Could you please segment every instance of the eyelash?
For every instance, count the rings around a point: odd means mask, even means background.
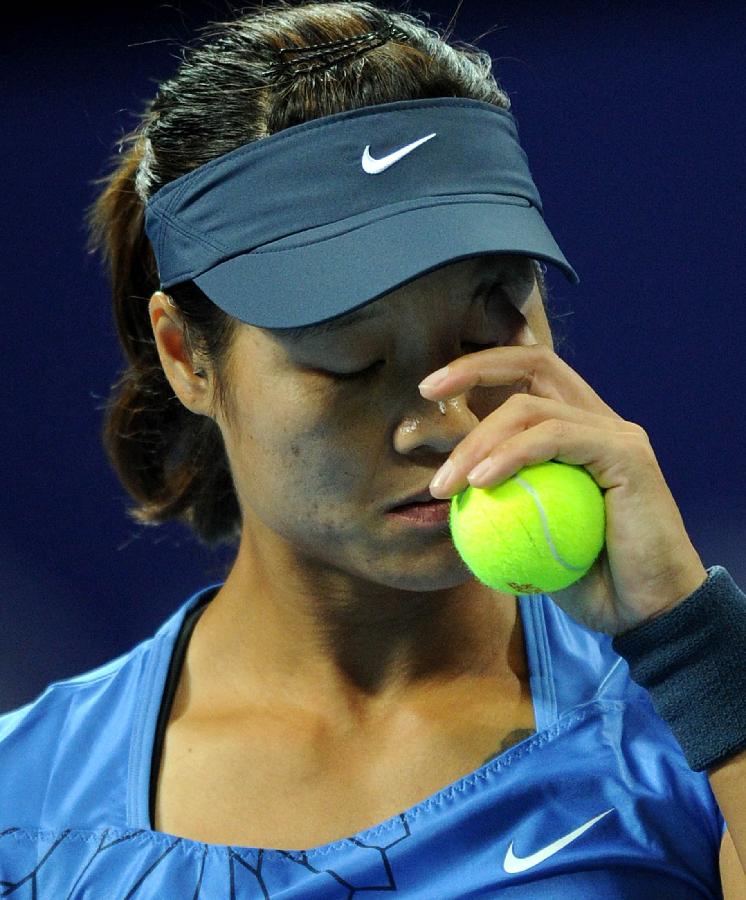
[[[359,379],[370,375],[382,365],[383,361],[381,360],[364,369],[357,372],[345,373],[328,372],[334,379],[343,381]]]
[[[380,360],[365,368],[365,369],[356,372],[344,373],[328,372],[334,379],[344,381],[361,379],[369,376],[383,364],[384,360]],[[481,344],[473,342],[465,342],[463,346],[475,348],[477,352],[495,346],[495,342],[485,344]]]

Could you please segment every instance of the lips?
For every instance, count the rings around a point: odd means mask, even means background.
[[[421,504],[426,504],[442,502],[433,497],[428,488],[404,499],[391,507],[392,509]]]
[[[431,498],[430,501],[424,502],[418,502],[406,504],[402,504],[393,508],[397,510],[404,510],[414,508],[433,508],[443,504],[443,500]]]
[[[394,520],[420,528],[437,528],[441,533],[444,526],[448,525],[451,505],[449,501],[434,499],[428,502],[419,502],[401,505],[389,510],[388,515]]]

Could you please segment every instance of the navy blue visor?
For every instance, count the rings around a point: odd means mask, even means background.
[[[457,98],[434,98],[369,106],[305,122],[239,147],[162,186],[146,204],[145,227],[154,251],[162,290],[191,278],[220,309],[247,323],[264,328],[291,328],[320,323],[358,309],[427,272],[460,259],[496,253],[522,254],[556,265],[575,285],[580,281],[545,224],[541,200],[519,142],[515,120],[511,112],[481,101]]]

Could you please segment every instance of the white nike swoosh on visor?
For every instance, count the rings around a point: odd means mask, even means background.
[[[513,841],[509,845],[503,864],[504,870],[511,874],[523,872],[539,864],[565,847],[581,835],[598,821],[615,808],[611,808],[595,817],[568,834],[562,837],[536,852],[526,857],[517,857],[513,852]]]
[[[437,133],[432,133],[390,154],[379,159],[373,158],[370,154],[370,145],[366,145],[362,158],[362,166],[364,171],[369,174],[379,174],[397,162],[425,142],[436,136]]]

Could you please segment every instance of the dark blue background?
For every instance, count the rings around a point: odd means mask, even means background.
[[[550,227],[583,281],[573,288],[560,273],[549,272],[553,301],[568,335],[560,353],[620,415],[645,427],[703,564],[722,564],[746,587],[744,306],[740,273],[746,253],[743,220],[746,119],[746,13],[740,4],[466,2],[453,38],[477,43],[491,53],[499,81],[509,94]],[[99,438],[103,401],[123,362],[115,334],[106,282],[97,261],[86,254],[83,215],[118,138],[131,129],[144,102],[179,63],[178,44],[195,36],[198,25],[230,15],[220,3],[123,4],[114,12],[80,4],[55,15],[34,12],[7,22],[1,75],[6,90],[2,124],[4,172],[2,352],[3,449],[0,554],[3,640],[0,658],[0,712],[34,698],[49,682],[85,671],[132,648],[200,587],[223,580],[231,552],[208,553],[179,525],[140,529],[125,517],[126,494],[107,463]],[[431,25],[445,28],[456,5],[424,0],[420,8],[432,12]]]

